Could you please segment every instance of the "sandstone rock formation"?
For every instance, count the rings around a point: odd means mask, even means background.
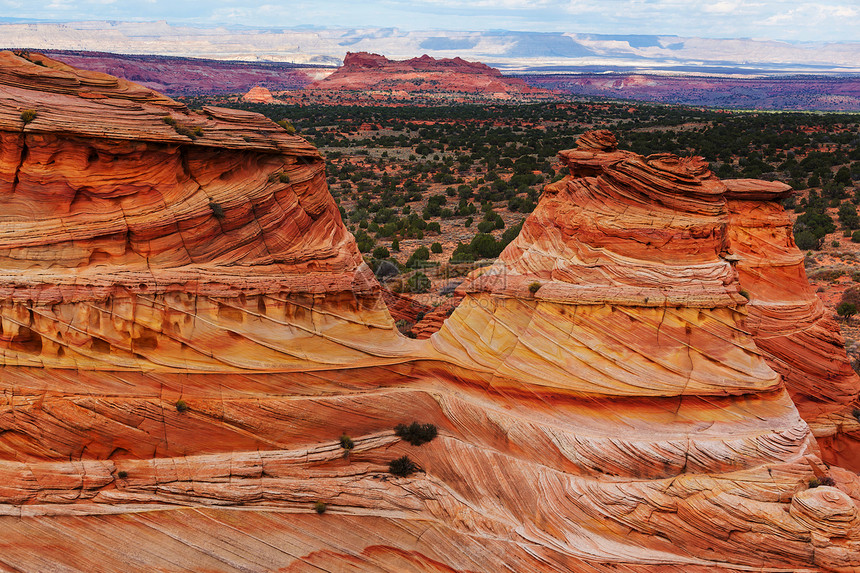
[[[528,86],[523,80],[503,76],[500,71],[479,62],[469,62],[459,58],[436,59],[426,55],[402,61],[392,61],[381,55],[362,52],[348,53],[344,57],[343,66],[329,76],[310,85],[307,89],[330,90],[383,90],[410,93],[422,92],[443,93],[464,92],[502,98],[512,95],[535,95],[550,93],[545,90]]]
[[[255,86],[242,96],[242,101],[253,103],[274,103],[274,98],[271,92],[267,88],[259,86]]]
[[[806,344],[803,360],[759,349],[756,337],[805,341],[827,327],[803,290],[789,302],[785,290],[749,281],[760,273],[796,272],[787,241],[784,267],[754,244],[767,232],[781,233],[778,206],[767,198],[782,189],[759,182],[721,183],[700,160],[619,152],[608,133],[585,134],[576,150],[562,152],[572,175],[547,187],[537,208],[495,265],[465,286],[466,298],[428,341],[401,337],[325,186],[322,160],[311,146],[257,115],[208,107],[201,115],[135,84],[72,69],[38,55],[0,54],[0,351],[0,568],[11,570],[116,571],[560,572],[575,571],[851,571],[860,567],[860,480],[853,472],[824,464],[811,428],[825,428],[857,392],[846,375],[827,407],[797,409],[788,394],[810,396],[808,385],[825,383],[814,365],[833,344]],[[392,428],[415,420],[436,425],[440,436],[423,446],[408,445]],[[388,473],[389,461],[408,454],[421,469],[403,478]],[[758,226],[750,210],[759,203],[773,215]],[[785,383],[767,360],[789,373]],[[838,358],[826,365],[842,373]]]
[[[746,327],[753,335],[768,364],[780,374],[801,416],[810,426],[822,449],[822,456],[825,461],[860,471],[860,411],[858,400],[860,380],[851,367],[835,317],[828,312],[806,279],[803,262],[804,256],[794,245],[791,220],[775,200],[788,195],[791,191],[786,185],[750,180],[728,180],[726,193],[729,216],[729,242],[741,285],[750,297]]]

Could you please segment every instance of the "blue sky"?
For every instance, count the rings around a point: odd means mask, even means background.
[[[506,29],[511,30],[609,34],[657,34],[722,38],[738,37],[795,41],[860,41],[860,0],[787,1],[783,0],[384,0],[285,1],[253,0],[0,0],[0,17],[66,21],[89,20],[158,20],[199,25],[242,25],[256,27],[326,26],[333,27],[396,27],[404,30],[429,29],[472,30]]]

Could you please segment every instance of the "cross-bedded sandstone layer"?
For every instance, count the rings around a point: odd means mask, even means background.
[[[258,115],[214,107],[195,113],[150,90],[103,74],[81,72],[34,54],[29,60],[7,52],[0,55],[0,138],[0,293],[2,297],[0,351],[5,365],[91,369],[144,369],[252,371],[357,364],[374,354],[398,356],[403,345],[381,300],[378,285],[365,265],[325,186],[324,163],[315,148]],[[25,124],[21,115],[29,110],[36,116]],[[364,336],[379,329],[381,337]]]
[[[779,355],[778,337],[813,336],[827,327],[804,290],[789,295],[748,278],[775,272],[796,273],[789,234],[783,236],[787,264],[757,258],[759,238],[783,232],[778,206],[767,198],[783,189],[760,182],[723,184],[699,160],[618,152],[609,133],[586,133],[578,149],[562,152],[572,175],[548,187],[520,236],[484,275],[471,280],[463,302],[428,341],[401,337],[325,186],[321,158],[311,146],[258,116],[207,107],[201,115],[132,83],[72,69],[37,55],[0,55],[0,295],[2,301],[0,441],[0,568],[12,570],[499,572],[504,571],[851,571],[860,566],[860,481],[853,472],[824,465],[813,432],[828,431],[857,394],[847,373],[821,409],[796,408],[790,396],[811,395],[824,348],[836,355],[835,345],[805,344],[803,357]],[[392,428],[415,420],[436,425],[440,436],[423,446],[407,445]],[[389,474],[387,463],[406,454],[421,468],[405,478]],[[773,213],[760,227],[745,202]],[[768,365],[785,363],[786,381]],[[757,339],[769,336],[774,344],[763,352]],[[340,446],[343,433],[355,443],[349,451]]]

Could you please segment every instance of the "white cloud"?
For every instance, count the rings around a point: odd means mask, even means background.
[[[715,14],[730,14],[738,11],[742,5],[742,3],[738,1],[722,1],[712,4],[707,4],[702,8],[704,12]]]
[[[181,0],[0,0],[0,13],[6,18],[21,18],[77,20],[163,20],[176,23],[241,24],[250,26],[289,27],[305,25],[347,27],[394,27],[404,29],[455,29],[472,30],[503,29],[529,31],[609,34],[637,34],[715,37],[763,37],[788,40],[858,40],[858,21],[860,17],[860,0],[827,0],[802,2],[793,0],[706,0],[699,2],[688,0],[360,0]]]

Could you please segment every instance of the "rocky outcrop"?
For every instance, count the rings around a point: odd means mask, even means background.
[[[361,52],[345,54],[344,65],[331,75],[308,86],[312,90],[381,90],[410,93],[475,93],[487,96],[503,97],[513,95],[530,95],[549,94],[546,90],[530,87],[521,79],[502,76],[500,71],[479,62],[470,62],[457,58],[436,59],[426,55],[402,61],[390,60],[381,55]]]
[[[729,217],[729,240],[740,284],[749,298],[746,327],[753,335],[768,364],[780,374],[801,416],[810,426],[822,449],[822,457],[828,462],[860,471],[860,402],[858,395],[860,380],[850,365],[836,319],[826,309],[807,280],[803,264],[804,254],[794,245],[791,220],[776,200],[788,195],[791,191],[786,185],[748,180],[726,180]]]
[[[242,96],[242,101],[253,103],[265,103],[267,104],[275,102],[273,95],[267,88],[259,86],[255,86]]]
[[[495,572],[500,571],[850,571],[860,566],[860,481],[855,473],[822,463],[816,439],[800,413],[754,337],[776,332],[739,268],[757,262],[732,237],[749,227],[731,201],[767,201],[768,186],[756,183],[732,192],[700,160],[619,152],[608,133],[587,133],[576,150],[561,152],[572,175],[547,187],[537,208],[495,265],[463,286],[466,298],[428,341],[401,337],[325,186],[322,161],[314,148],[257,115],[209,107],[201,115],[149,90],[107,76],[78,71],[39,56],[2,53],[0,57],[0,327],[0,528],[0,568],[18,570]],[[436,425],[438,437],[418,447],[398,437],[393,428],[413,421]],[[407,454],[417,470],[400,476],[389,473],[389,462]],[[764,288],[761,301],[783,299]]]
[[[744,181],[725,184],[713,176],[702,160],[661,154],[645,157],[619,150],[609,132],[591,132],[581,138],[577,149],[560,152],[572,174],[547,188],[537,208],[494,266],[466,286],[468,296],[430,341],[437,351],[490,376],[493,391],[508,394],[534,393],[553,404],[562,400],[585,418],[568,413],[565,420],[578,429],[565,457],[573,473],[613,477],[613,499],[634,500],[622,517],[605,506],[595,512],[605,521],[623,521],[627,533],[665,536],[681,553],[703,557],[709,552],[698,541],[721,536],[721,554],[736,556],[751,549],[751,539],[735,533],[723,538],[712,525],[738,519],[737,504],[716,502],[723,494],[689,497],[674,488],[685,480],[706,476],[714,492],[729,484],[766,482],[776,488],[764,496],[753,487],[742,493],[745,518],[784,531],[783,515],[802,520],[796,496],[814,496],[823,516],[830,499],[851,516],[856,509],[857,475],[825,467],[816,457],[820,449],[779,375],[769,366],[792,349],[762,353],[756,340],[785,333],[776,327],[793,318],[797,338],[821,337],[793,359],[796,390],[818,384],[827,409],[844,411],[845,402],[856,400],[858,388],[846,375],[835,390],[823,379],[802,376],[833,365],[833,335],[821,336],[824,323],[813,311],[805,323],[795,320],[806,309],[818,309],[807,297],[805,277],[796,273],[797,252],[788,234],[778,241],[774,223],[785,216],[775,200],[786,192],[785,185]],[[789,499],[770,495],[798,479],[787,476],[805,466],[813,482],[834,480],[841,490],[826,487],[806,493],[797,488]],[[633,493],[642,481],[671,498],[671,518]],[[782,557],[767,549],[769,534],[757,529],[755,549],[770,554],[757,563],[786,567]],[[844,562],[814,561],[821,568],[857,567],[859,555],[847,552]],[[765,282],[780,282],[780,288],[767,291],[750,270],[757,262],[764,275],[776,270]],[[749,221],[758,209],[777,218],[756,223]],[[801,411],[815,414],[810,422],[820,425],[818,413],[807,407]],[[781,464],[796,459],[792,470]],[[767,258],[777,250],[783,258]]]
[[[360,362],[378,353],[392,360],[404,347],[382,302],[376,280],[364,263],[326,188],[323,162],[315,148],[258,115],[211,107],[198,114],[155,92],[103,74],[78,71],[35,54],[28,59],[7,52],[0,54],[0,135],[4,149],[0,158],[0,288],[2,329],[0,359],[4,365],[62,368],[192,371],[253,371]],[[355,333],[378,329],[382,337],[367,347]],[[338,308],[335,324],[328,319],[330,306]]]

